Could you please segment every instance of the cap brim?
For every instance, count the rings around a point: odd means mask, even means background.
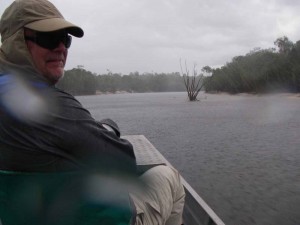
[[[59,30],[63,29],[67,29],[68,33],[76,37],[81,37],[84,35],[84,31],[79,27],[67,21],[62,18],[51,18],[49,19],[39,20],[25,25],[25,27],[36,31],[43,32],[50,32]]]

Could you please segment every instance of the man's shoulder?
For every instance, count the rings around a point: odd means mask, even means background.
[[[71,94],[65,91],[54,86],[51,89],[51,90],[55,96],[55,97],[63,99],[66,99],[78,102],[79,103],[77,99]]]
[[[57,105],[61,110],[67,110],[69,113],[70,109],[73,113],[75,112],[79,112],[79,111],[90,114],[87,109],[85,109],[79,101],[71,94],[67,92],[56,87],[53,87],[52,90],[53,94],[52,98],[54,98]],[[66,111],[64,112],[67,113]]]

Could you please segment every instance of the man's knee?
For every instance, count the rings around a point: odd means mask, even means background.
[[[150,169],[141,176],[140,178],[143,184],[143,188],[137,193],[133,193],[134,201],[137,207],[138,211],[142,212],[143,218],[149,222],[144,224],[166,224],[166,222],[173,221],[167,224],[181,224],[181,221],[185,195],[183,185],[182,185],[178,171],[170,167],[166,166],[157,166]],[[156,211],[149,210],[146,203],[155,206]]]
[[[146,183],[146,185],[150,183],[152,183],[152,185],[161,185],[165,186],[166,185],[170,187],[174,200],[176,200],[176,198],[181,198],[184,193],[184,189],[181,180],[179,172],[175,169],[171,167],[163,165],[162,165],[151,168],[150,170],[149,170],[141,177],[142,181]]]

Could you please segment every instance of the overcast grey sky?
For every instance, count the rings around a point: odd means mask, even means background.
[[[62,13],[66,19],[82,27],[86,35],[81,39],[74,38],[69,53],[66,69],[70,69],[82,64],[85,69],[98,74],[106,73],[108,69],[113,72],[125,74],[137,71],[141,73],[148,72],[173,72],[180,71],[180,59],[187,61],[191,67],[195,62],[200,70],[204,66],[219,67],[230,61],[235,56],[244,55],[256,47],[267,48],[274,47],[274,41],[279,37],[286,36],[293,42],[300,40],[300,0],[294,0],[79,0],[50,0]],[[13,0],[0,0],[0,15],[9,4]]]

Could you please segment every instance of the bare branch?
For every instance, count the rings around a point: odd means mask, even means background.
[[[204,75],[202,74],[198,74],[196,67],[198,66],[194,62],[192,74],[191,76],[186,62],[185,60],[185,72],[184,72],[181,61],[180,59],[180,65],[181,71],[188,96],[189,100],[192,101],[196,101],[198,100],[197,97],[199,93],[204,86]]]

